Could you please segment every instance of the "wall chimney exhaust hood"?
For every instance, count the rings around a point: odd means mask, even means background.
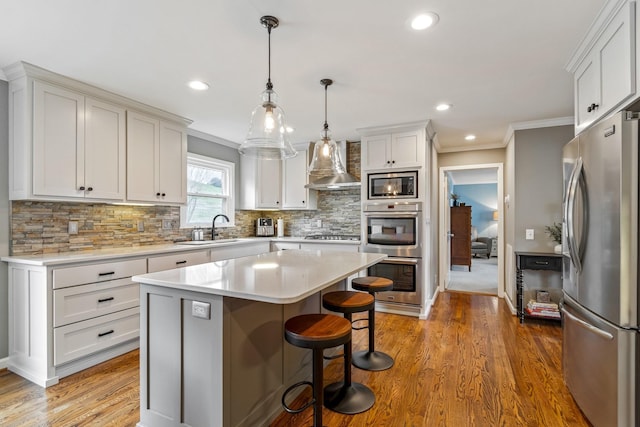
[[[310,183],[304,186],[305,188],[323,191],[340,190],[360,188],[361,182],[355,177],[347,172],[344,172],[318,178],[314,178],[311,174],[309,177]],[[336,144],[339,151],[339,157],[342,159],[346,159],[346,141],[336,141]]]

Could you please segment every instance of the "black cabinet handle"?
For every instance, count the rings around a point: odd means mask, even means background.
[[[549,265],[549,262],[547,261],[535,261],[535,264],[538,265]]]
[[[177,261],[176,264],[177,265],[181,264],[185,264],[188,262],[185,260],[181,261]]]
[[[98,337],[101,337],[111,334],[115,332],[114,330],[108,330],[110,331],[100,333],[99,332]]]
[[[393,161],[390,163],[395,164],[395,160],[391,160]]]
[[[87,190],[89,191],[93,191],[93,187],[88,187]]]
[[[110,272],[100,273],[99,272],[98,276],[101,277],[115,274],[115,272],[113,271]]]
[[[157,196],[159,197],[161,194],[160,192],[157,192],[156,195]]]
[[[166,193],[162,193],[162,197],[165,197],[166,195]]]
[[[388,164],[391,164],[391,162],[389,161],[385,162]]]
[[[596,110],[599,106],[598,104],[592,103],[591,105],[587,107],[587,112],[591,112]]]
[[[80,191],[84,191],[85,189],[85,187],[84,186],[80,186],[79,189]]]
[[[114,300],[114,297],[107,297],[109,298],[98,299],[98,303],[100,303]]]

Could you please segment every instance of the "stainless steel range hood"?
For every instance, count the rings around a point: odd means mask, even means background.
[[[359,188],[361,187],[361,181],[349,173],[342,173],[333,175],[322,177],[315,180],[306,185],[305,188],[323,191],[340,190]],[[340,159],[346,159],[346,141],[335,141],[340,151]]]

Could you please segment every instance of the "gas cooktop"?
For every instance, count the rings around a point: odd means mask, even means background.
[[[310,235],[305,237],[305,239],[314,240],[342,240],[357,241],[361,240],[359,235]]]

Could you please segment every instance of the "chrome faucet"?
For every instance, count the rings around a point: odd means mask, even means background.
[[[212,240],[215,240],[217,234],[215,231],[215,224],[216,220],[218,217],[222,217],[228,222],[230,221],[228,217],[226,215],[222,214],[217,214],[219,215],[214,216],[212,222]]]

